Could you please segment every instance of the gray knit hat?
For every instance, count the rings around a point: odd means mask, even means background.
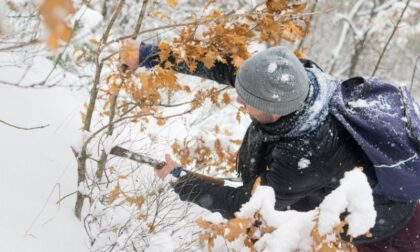
[[[274,47],[258,53],[245,61],[238,71],[235,82],[235,87],[238,94],[243,101],[247,104],[269,114],[274,114],[283,116],[292,113],[302,107],[309,91],[309,80],[306,72],[302,64],[298,59],[291,51],[284,47]]]

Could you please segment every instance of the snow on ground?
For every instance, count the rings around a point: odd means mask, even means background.
[[[73,209],[75,197],[71,196],[63,200],[60,206],[56,205],[58,198],[74,191],[76,187],[76,162],[69,147],[79,135],[80,121],[79,111],[85,99],[80,91],[71,91],[65,88],[58,88],[41,90],[23,89],[8,86],[0,85],[0,119],[19,126],[30,127],[49,124],[47,128],[28,131],[15,129],[0,123],[0,196],[1,200],[0,209],[0,251],[11,252],[43,252],[58,251],[62,252],[87,251],[84,239],[84,231],[82,225],[73,215]],[[36,59],[30,72],[23,82],[41,80],[52,66],[51,62],[44,59]],[[22,70],[14,67],[0,67],[0,74],[1,80],[15,81],[21,76]],[[0,54],[0,61],[11,59],[12,55]]]

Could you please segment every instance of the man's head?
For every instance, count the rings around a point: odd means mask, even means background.
[[[240,97],[241,96],[237,96],[237,102],[241,104],[244,108],[247,113],[248,113],[250,117],[264,124],[271,123],[277,121],[281,117],[280,115],[270,114],[264,112],[260,110],[245,103]]]
[[[306,72],[303,66],[290,50],[284,47],[274,47],[257,54],[245,61],[238,71],[235,83],[235,87],[239,97],[238,102],[244,104],[247,111],[253,118],[263,123],[268,123],[276,121],[282,116],[292,113],[300,109],[303,105],[309,91],[309,80]]]

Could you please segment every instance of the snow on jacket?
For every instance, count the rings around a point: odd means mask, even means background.
[[[344,172],[352,169],[356,166],[362,166],[372,188],[377,182],[373,165],[355,141],[340,123],[328,112],[324,120],[307,134],[290,134],[296,127],[297,122],[301,121],[305,111],[299,111],[281,118],[276,122],[269,124],[262,124],[256,121],[251,123],[245,135],[237,157],[237,168],[245,184],[238,188],[215,185],[189,174],[182,177],[174,187],[180,198],[197,204],[211,211],[217,211],[227,218],[231,218],[241,205],[249,200],[255,179],[260,176],[263,185],[271,186],[274,190],[276,195],[276,210],[282,210],[291,209],[301,211],[308,211],[318,206],[327,194],[339,186],[339,180],[344,176]],[[376,226],[370,232],[374,235],[370,238],[362,237],[354,240],[355,243],[373,242],[392,235],[406,225],[415,212],[415,202],[396,202],[380,195],[374,195],[375,207],[377,214]],[[235,75],[235,67],[228,61],[227,65],[216,61],[214,68],[208,69],[199,63],[195,72],[190,73],[185,64],[179,64],[174,67],[178,72],[195,75],[216,81],[222,84],[234,85]],[[317,68],[316,64],[307,60],[303,60],[304,68]],[[307,99],[308,106],[314,101]],[[149,67],[158,64],[149,62]],[[311,84],[316,85],[312,79]]]

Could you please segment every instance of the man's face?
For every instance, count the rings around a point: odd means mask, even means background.
[[[256,120],[261,123],[265,124],[274,122],[278,120],[281,116],[272,114],[268,114],[259,110],[258,109],[246,104],[238,95],[237,98],[237,102],[243,106],[244,107],[246,112],[250,115],[250,117]]]

